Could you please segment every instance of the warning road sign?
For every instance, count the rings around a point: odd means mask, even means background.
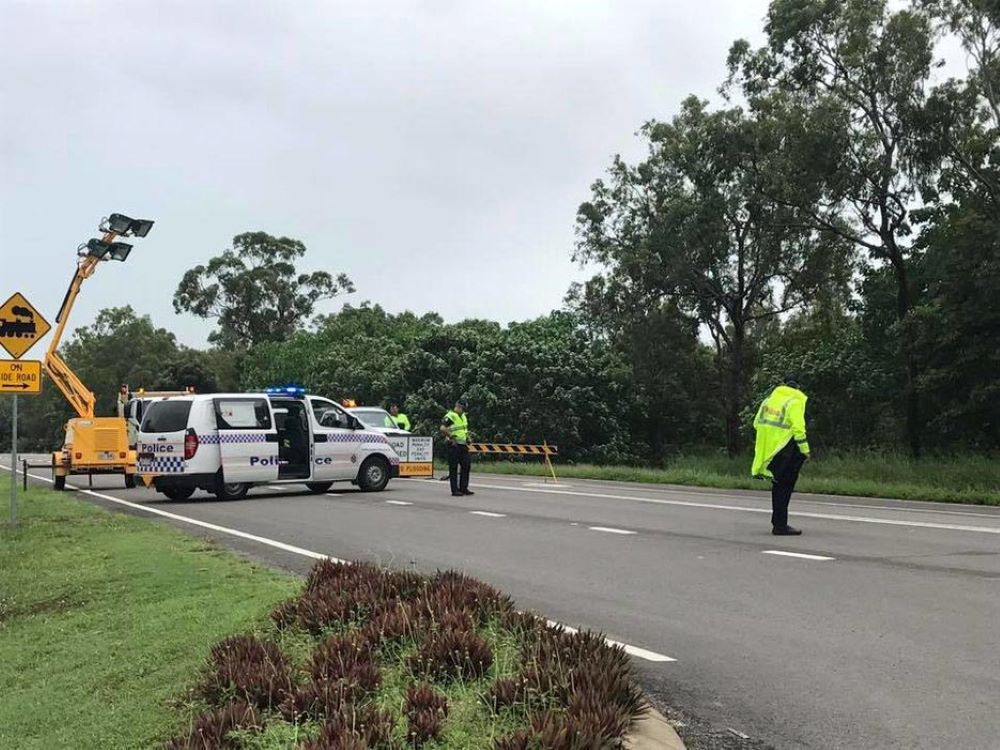
[[[0,394],[36,395],[41,393],[41,362],[33,360],[0,360]]]
[[[22,356],[50,330],[51,326],[21,293],[14,293],[0,308],[0,345],[17,360]]]

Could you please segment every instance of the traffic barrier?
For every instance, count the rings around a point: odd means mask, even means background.
[[[543,457],[552,477],[553,482],[558,482],[551,458],[558,455],[558,447],[544,443],[540,445],[483,443],[469,443],[468,445],[469,452],[473,454],[494,454],[510,456],[539,456]]]
[[[510,455],[545,455],[552,456],[558,454],[558,446],[545,444],[540,445],[506,444],[484,443],[469,443],[468,446],[470,453],[492,453]]]

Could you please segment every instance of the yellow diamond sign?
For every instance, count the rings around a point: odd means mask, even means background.
[[[51,326],[21,293],[14,293],[0,308],[0,345],[17,360],[22,356],[50,330]]]

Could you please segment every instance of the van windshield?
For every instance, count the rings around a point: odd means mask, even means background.
[[[182,431],[186,429],[192,402],[189,400],[179,401],[160,401],[152,403],[148,406],[140,430],[147,433],[161,433]]]

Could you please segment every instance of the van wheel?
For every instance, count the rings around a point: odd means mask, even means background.
[[[365,460],[362,465],[357,480],[359,485],[363,491],[370,492],[375,492],[382,491],[386,486],[389,480],[389,465],[386,459],[380,456],[372,456]]]
[[[247,495],[249,488],[249,484],[243,483],[226,483],[220,479],[217,481],[214,493],[219,500],[238,500],[243,498]]]
[[[66,477],[58,475],[54,479],[54,489],[60,491],[65,491]]]
[[[306,483],[306,487],[313,493],[318,494],[325,494],[332,486],[334,482],[312,482],[310,483]]]
[[[136,484],[135,475],[133,474],[125,474],[124,479],[124,484],[127,489],[135,488]]]
[[[161,491],[164,496],[171,500],[187,500],[194,492],[194,487],[170,487],[162,489]]]

